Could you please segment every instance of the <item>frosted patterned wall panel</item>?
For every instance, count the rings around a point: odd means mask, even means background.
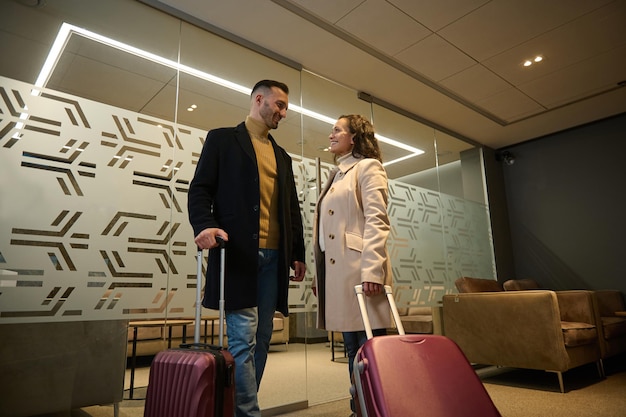
[[[0,283],[0,318],[4,321],[26,320],[31,321],[179,316],[193,316],[195,257],[192,232],[187,220],[187,191],[206,132],[174,125],[166,121],[45,89],[39,97],[30,95],[32,86],[0,77],[2,119],[0,126],[0,176],[2,180],[2,201],[0,205],[0,269],[4,270]]]
[[[389,200],[388,211],[390,216],[391,228],[387,246],[391,259],[395,298],[399,307],[423,306],[437,306],[443,295],[456,292],[454,281],[461,276],[470,276],[496,279],[491,233],[488,209],[485,205],[393,180],[389,180]],[[324,184],[333,165],[321,163],[321,184]],[[314,203],[304,205],[306,216],[313,216]],[[310,288],[306,288],[305,297],[313,302],[312,307],[316,307],[316,297],[309,296]],[[309,229],[307,235],[312,237]],[[316,175],[312,172],[308,175]]]
[[[124,318],[189,317],[194,316],[196,255],[192,231],[187,219],[187,193],[206,132],[44,88],[41,95],[31,95],[32,85],[0,76],[0,323]],[[435,305],[444,293],[453,291],[455,279],[461,275],[494,276],[487,208],[481,205],[390,180],[390,207],[392,230],[389,242],[398,302],[402,305]],[[312,222],[317,192],[315,187],[317,168],[314,160],[291,155],[304,218],[308,269],[304,283],[292,283],[289,296],[291,312],[314,310],[317,302],[310,289],[313,268],[312,251]],[[331,165],[322,163],[321,182],[325,182]]]
[[[435,306],[444,294],[456,292],[454,281],[462,275],[495,279],[495,273],[489,220],[487,208],[483,205],[455,197],[391,180],[389,209],[392,231],[388,246],[392,261],[396,298],[398,306]]]

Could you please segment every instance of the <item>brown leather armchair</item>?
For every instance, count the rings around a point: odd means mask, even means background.
[[[593,309],[590,291],[564,291],[532,290],[528,291],[494,291],[443,295],[443,308],[444,334],[458,344],[471,363],[518,368],[545,370],[557,373],[561,392],[564,392],[562,372],[589,363],[596,362],[600,376],[604,376],[596,320]]]

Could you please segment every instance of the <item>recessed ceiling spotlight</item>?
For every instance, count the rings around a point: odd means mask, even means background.
[[[191,112],[195,110],[194,109],[193,107],[189,107],[188,106],[187,111]]]
[[[190,106],[192,109],[196,109],[197,107],[197,105],[193,104]]]
[[[534,63],[538,63],[542,61],[544,56],[538,55],[532,59],[528,59],[523,62],[523,66],[526,67],[530,67]]]

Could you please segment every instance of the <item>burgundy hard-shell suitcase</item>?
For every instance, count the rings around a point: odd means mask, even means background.
[[[385,291],[400,335],[379,336],[373,338],[361,285],[356,290],[366,331],[369,339],[359,350],[354,362],[352,393],[357,409],[357,415],[364,417],[404,417],[417,416],[440,417],[501,417],[477,375],[458,346],[450,339],[440,335],[405,334],[393,298],[391,287],[386,286]]]
[[[223,347],[224,294],[223,293],[225,249],[224,241],[220,241],[221,250],[219,328],[219,346],[206,345],[199,342],[200,338],[202,271],[202,251],[198,250],[197,292],[194,343],[182,345],[177,349],[170,349],[158,353],[151,364],[143,417],[234,417],[235,401],[234,360],[230,352]]]

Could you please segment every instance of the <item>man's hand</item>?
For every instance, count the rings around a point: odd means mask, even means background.
[[[210,249],[218,246],[216,238],[217,236],[221,237],[224,241],[228,241],[228,234],[224,230],[217,228],[207,228],[200,232],[193,240],[200,249]]]
[[[296,261],[294,261],[292,267],[294,271],[294,275],[289,277],[289,280],[294,281],[300,282],[303,281],[305,275],[306,269],[306,264],[302,262]]]
[[[384,286],[381,284],[376,283],[372,282],[363,282],[362,285],[364,294],[367,296],[371,296],[381,294],[384,292]]]

